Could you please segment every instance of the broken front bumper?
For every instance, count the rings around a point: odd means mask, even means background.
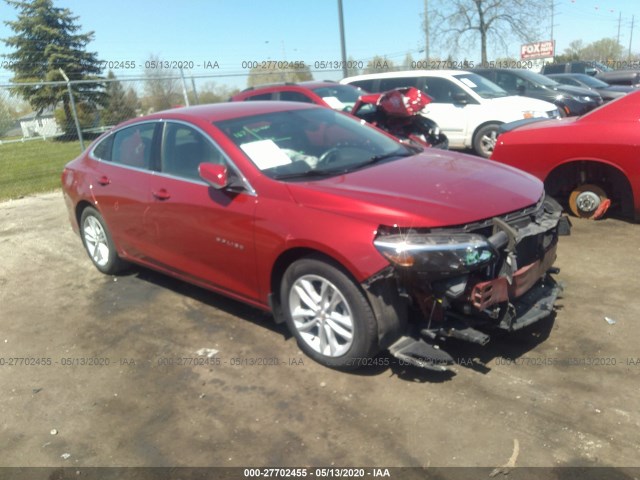
[[[487,344],[490,330],[514,331],[531,324],[549,315],[561,290],[551,275],[559,272],[553,266],[556,256],[558,235],[570,233],[570,223],[561,213],[561,207],[553,200],[548,198],[525,210],[474,224],[438,230],[399,232],[381,230],[382,234],[375,246],[393,263],[386,276],[387,280],[392,279],[400,297],[407,300],[410,312],[418,313],[406,322],[404,331],[388,348],[392,354],[406,362],[422,367],[440,369],[454,360],[438,345],[445,339],[454,338],[480,344]]]

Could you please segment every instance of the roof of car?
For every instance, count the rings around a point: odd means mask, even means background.
[[[339,83],[332,81],[327,80],[323,81],[315,80],[310,81],[296,82],[282,82],[259,85],[253,87],[249,87],[241,91],[240,93],[248,92],[250,91],[254,92],[263,90],[268,89],[280,88],[285,87],[299,87],[307,89],[329,86],[340,85]]]
[[[433,77],[449,77],[474,73],[469,70],[444,69],[440,70],[413,70],[366,74],[348,77],[340,81],[349,85],[349,82],[358,80],[377,79],[392,78],[415,77],[422,77],[426,76]]]
[[[136,118],[137,121],[155,119],[192,119],[196,118],[207,122],[224,120],[246,116],[257,115],[266,113],[313,108],[323,108],[307,103],[283,101],[254,101],[252,102],[227,102],[212,104],[208,104],[171,109]]]

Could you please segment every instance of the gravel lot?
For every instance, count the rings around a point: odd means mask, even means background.
[[[276,326],[268,315],[222,297],[139,267],[120,277],[103,276],[92,265],[70,227],[60,191],[0,204],[0,402],[3,420],[0,427],[0,465],[5,466],[473,466],[495,467],[511,461],[517,466],[640,466],[638,451],[640,420],[640,356],[638,324],[640,317],[640,225],[611,219],[595,222],[575,220],[572,236],[561,238],[558,264],[566,290],[551,318],[525,332],[493,339],[486,347],[454,343],[458,363],[452,373],[440,374],[391,364],[348,374],[324,368],[304,356],[282,326]],[[205,347],[219,351],[213,360],[195,353]]]

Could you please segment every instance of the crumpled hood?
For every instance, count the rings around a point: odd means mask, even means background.
[[[325,179],[306,182],[293,182],[287,184],[294,199],[302,206],[357,218],[370,222],[376,226],[380,224],[421,227],[438,227],[460,225],[504,214],[535,204],[544,192],[542,182],[527,173],[481,158],[452,152],[431,150],[409,157],[387,162],[347,174]]]

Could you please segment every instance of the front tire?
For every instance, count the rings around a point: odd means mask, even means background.
[[[374,314],[364,294],[353,281],[338,267],[327,261],[316,258],[303,258],[290,265],[283,276],[280,295],[281,305],[288,328],[295,337],[301,349],[311,358],[325,366],[348,370],[357,368],[376,355],[379,350],[377,339],[377,325]]]
[[[125,268],[126,264],[118,255],[112,238],[104,220],[100,213],[92,207],[86,207],[82,213],[80,223],[80,232],[84,247],[93,263],[96,268],[103,273],[108,274],[113,274],[117,273]]]
[[[499,128],[499,124],[491,123],[480,128],[475,134],[473,142],[474,151],[479,155],[485,158],[489,158],[493,152],[497,140]]]

